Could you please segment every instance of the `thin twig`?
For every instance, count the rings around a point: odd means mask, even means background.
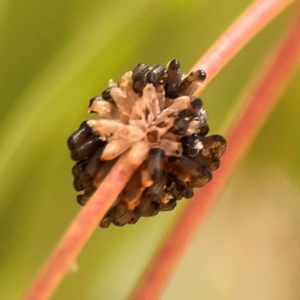
[[[129,299],[136,300],[158,299],[171,277],[184,251],[202,222],[223,190],[235,167],[245,154],[251,143],[262,126],[279,99],[279,97],[289,81],[296,66],[295,61],[299,62],[300,54],[300,13],[296,17],[296,23],[286,39],[281,43],[281,47],[274,52],[273,56],[269,54],[272,60],[269,66],[257,84],[250,93],[247,100],[248,105],[241,112],[233,125],[226,135],[228,143],[228,148],[222,159],[222,165],[221,170],[217,171],[212,182],[200,190],[187,206],[166,238],[149,265],[148,271],[146,270],[133,294]]]
[[[198,62],[193,66],[193,70],[198,69],[204,69],[207,74],[206,84],[214,78],[219,72],[252,38],[284,9],[295,0],[258,0],[253,3],[228,29],[210,48]]]
[[[44,266],[31,287],[25,295],[23,299],[38,300],[48,299],[62,279],[64,275],[68,270],[95,229],[97,228],[100,221],[123,189],[133,173],[141,162],[137,162],[133,165],[127,163],[133,160],[128,158],[132,151],[126,151],[120,158],[113,167],[111,171],[90,199],[87,204],[80,212],[64,235],[49,259]]]
[[[99,222],[113,203],[126,184],[137,166],[128,166],[126,157],[127,153],[116,164],[100,186],[70,226],[64,235],[49,259],[23,298],[29,300],[39,299],[40,300],[49,298],[89,238],[93,232],[97,227]],[[241,17],[246,18],[254,22],[258,22],[260,26],[254,26],[250,31],[247,26],[242,26],[242,21],[234,24],[236,25],[225,35],[234,37],[235,43],[226,43],[226,52],[223,51],[225,40],[221,40],[213,47],[213,51],[208,53],[201,61],[201,67],[208,70],[209,80],[228,62],[231,57],[241,49],[242,45],[246,44],[265,24],[281,10],[293,1],[291,0],[266,0],[257,2],[261,4],[260,9],[248,11],[251,16],[247,14]],[[257,19],[267,19],[262,22]],[[241,29],[235,26],[241,26]],[[254,18],[257,13],[258,17]]]

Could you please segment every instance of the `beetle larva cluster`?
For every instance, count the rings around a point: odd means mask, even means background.
[[[177,200],[193,197],[193,188],[200,188],[212,179],[212,172],[219,167],[220,159],[226,148],[226,140],[220,135],[207,136],[209,129],[207,123],[207,113],[202,107],[203,103],[199,97],[204,87],[203,82],[206,77],[205,71],[199,70],[186,75],[182,73],[179,62],[174,58],[165,69],[159,65],[152,67],[142,64],[137,65],[134,70],[124,74],[119,84],[110,81],[107,89],[103,91],[102,96],[91,98],[88,109],[89,112],[98,114],[98,118],[94,120],[84,121],[80,126],[68,139],[68,145],[73,160],[77,161],[72,170],[74,178],[74,187],[76,191],[84,191],[76,197],[80,205],[85,205],[120,156],[130,148],[141,142],[143,146],[138,154],[145,158],[134,173],[124,189],[100,223],[100,227],[107,227],[112,223],[119,226],[136,223],[143,216],[154,216],[160,211],[174,210]]]

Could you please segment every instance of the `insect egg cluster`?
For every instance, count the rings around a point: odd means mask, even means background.
[[[220,166],[220,158],[226,150],[226,140],[220,135],[207,136],[209,130],[206,111],[202,108],[203,104],[199,96],[204,88],[204,82],[206,75],[202,69],[186,75],[181,71],[179,62],[174,59],[165,68],[159,65],[152,67],[140,63],[131,71],[124,74],[118,84],[110,80],[108,88],[103,91],[101,96],[91,98],[87,112],[98,114],[98,118],[82,122],[80,126],[69,138],[67,143],[71,153],[71,158],[77,162],[72,169],[75,190],[82,193],[76,197],[80,205],[84,206],[116,162],[124,153],[135,147],[140,150],[135,155],[141,162],[112,206],[100,222],[101,227],[106,228],[112,223],[118,226],[136,223],[142,216],[154,216],[160,211],[169,211],[175,208],[177,200],[194,197],[193,189],[201,187],[212,179],[212,173]]]

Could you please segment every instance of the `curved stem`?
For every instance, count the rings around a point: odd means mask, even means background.
[[[97,228],[100,221],[106,213],[123,189],[135,170],[142,162],[135,161],[134,165],[128,163],[133,160],[127,159],[131,155],[132,149],[122,155],[99,187],[83,208],[65,233],[60,242],[57,246],[37,277],[33,284],[25,295],[24,299],[36,300],[37,299],[41,300],[49,298],[79,254],[85,244],[95,229]]]
[[[292,0],[258,0],[253,3],[227,30],[210,48],[198,62],[193,66],[193,70],[198,69],[204,69],[207,74],[206,84],[214,78],[220,71],[251,39],[286,7],[294,1]]]
[[[246,106],[244,110],[240,112],[233,125],[226,135],[228,143],[228,148],[222,159],[222,165],[221,170],[217,171],[212,182],[200,190],[194,198],[190,201],[172,229],[168,234],[162,245],[153,258],[130,299],[135,300],[158,299],[171,277],[183,253],[196,231],[207,215],[224,188],[234,169],[245,154],[251,143],[260,129],[263,125],[271,111],[275,106],[281,93],[291,77],[296,65],[295,63],[300,57],[300,13],[296,17],[296,23],[292,30],[286,39],[282,42],[281,46],[273,55],[269,55],[272,59],[271,63],[259,81],[249,93]],[[280,70],[277,69],[280,64]]]
[[[99,222],[113,203],[126,184],[134,171],[136,166],[129,166],[126,157],[127,153],[120,158],[109,174],[70,226],[64,235],[49,259],[25,295],[24,299],[30,300],[37,299],[41,300],[49,298],[73,262],[79,254],[81,250],[93,232],[97,227]],[[195,67],[199,65],[207,71],[209,76],[208,80],[211,80],[217,73],[229,60],[236,53],[273,17],[289,4],[292,0],[261,0],[239,19],[230,29],[212,48]],[[251,22],[258,25],[250,28],[242,24]],[[231,38],[230,42],[227,41],[230,36]]]

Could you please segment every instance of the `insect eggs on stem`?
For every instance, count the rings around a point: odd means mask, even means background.
[[[109,85],[100,95],[91,99],[88,108],[88,112],[97,114],[98,118],[83,122],[79,127],[69,138],[67,143],[71,153],[71,158],[77,162],[72,170],[75,191],[84,193],[76,197],[80,205],[85,205],[91,196],[124,152],[128,151],[126,165],[135,169],[134,173],[105,216],[99,223],[101,227],[106,228],[113,224],[120,226],[127,224],[134,224],[142,217],[154,216],[161,211],[168,211],[174,209],[178,200],[185,198],[191,198],[194,194],[193,189],[201,187],[212,179],[212,173],[220,166],[220,158],[226,150],[226,140],[220,135],[207,136],[209,129],[207,122],[207,114],[203,106],[203,102],[199,97],[204,88],[204,82],[207,76],[203,70],[194,71],[187,75],[182,72],[178,60],[172,59],[165,68],[159,65],[152,67],[142,63],[138,64],[133,70],[124,74],[118,84],[110,80]]]

